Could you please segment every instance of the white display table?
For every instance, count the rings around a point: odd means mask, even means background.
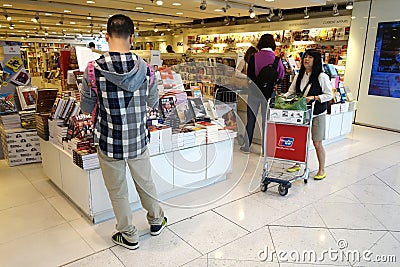
[[[215,143],[201,145],[172,151],[166,153],[151,155],[152,174],[157,190],[160,199],[163,200],[206,186],[210,185],[225,179],[232,169],[233,155],[233,143],[234,139],[229,138]],[[72,156],[65,151],[60,147],[50,142],[40,140],[40,144],[42,152],[42,162],[44,171],[53,183],[61,190],[95,223],[111,218],[114,216],[108,194],[104,184],[102,174],[100,169],[89,170],[87,171],[80,168],[73,163]],[[127,173],[129,196],[129,200],[131,204],[132,210],[140,209],[141,206],[128,168]]]

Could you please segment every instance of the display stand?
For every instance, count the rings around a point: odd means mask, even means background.
[[[228,173],[232,171],[233,155],[233,136],[229,136],[218,142],[207,144],[199,145],[188,148],[173,150],[168,152],[150,155],[150,159],[152,168],[152,176],[155,183],[159,199],[164,200],[200,188],[207,186],[226,179]],[[50,142],[40,140],[40,144],[42,151],[42,159],[44,172],[57,187],[69,198],[95,223],[109,219],[114,216],[112,208],[100,169],[86,170],[81,169],[73,163],[72,156],[65,151],[60,147]],[[127,174],[129,196],[129,200],[132,210],[138,210],[141,205],[128,169]]]

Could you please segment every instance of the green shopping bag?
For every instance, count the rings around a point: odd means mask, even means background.
[[[277,95],[276,94],[275,100],[275,104],[274,108],[278,109],[291,110],[296,110],[307,111],[307,105],[306,98],[301,94],[292,94],[285,98],[281,96]]]

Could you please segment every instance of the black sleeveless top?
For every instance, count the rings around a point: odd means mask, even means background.
[[[322,94],[322,88],[318,81],[317,83],[311,83],[311,87],[307,95],[308,96],[317,96],[321,94]],[[327,102],[322,103],[318,101],[315,101],[314,110],[313,115],[318,115],[326,111],[327,109]],[[302,92],[301,91],[299,87],[298,89],[296,85],[296,93],[304,93]],[[309,84],[307,84],[306,89],[308,85]]]

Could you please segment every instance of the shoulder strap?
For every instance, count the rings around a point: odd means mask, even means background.
[[[280,60],[280,57],[276,56],[273,64],[273,68],[276,69],[277,69],[279,60]]]
[[[87,67],[88,75],[88,79],[90,84],[89,85],[91,88],[96,94],[97,96],[97,88],[95,72],[94,65],[94,61],[89,61]]]
[[[89,86],[96,96],[97,102],[94,107],[91,114],[92,115],[91,118],[93,125],[95,124],[97,113],[97,107],[99,102],[97,85],[96,83],[96,79],[94,65],[94,61],[89,61],[91,62],[88,62],[87,70],[88,76]]]

